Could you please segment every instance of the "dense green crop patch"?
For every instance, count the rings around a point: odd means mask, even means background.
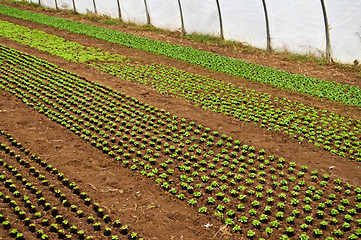
[[[242,121],[252,122],[270,130],[281,131],[303,141],[307,141],[332,153],[355,160],[361,161],[361,120],[349,119],[327,111],[314,108],[290,101],[285,98],[280,99],[271,97],[270,95],[239,87],[209,78],[204,77],[158,64],[146,65],[131,64],[125,57],[91,48],[87,49],[83,46],[75,42],[69,42],[62,38],[36,30],[32,30],[6,22],[0,22],[4,30],[0,35],[47,52],[71,61],[87,61],[89,65],[110,74],[127,80],[140,82],[162,93],[171,94],[184,99],[204,109],[233,116]],[[20,30],[24,33],[19,34]],[[82,57],[71,58],[74,56]]]
[[[180,119],[176,116],[112,89],[83,79],[50,63],[2,46],[0,50],[1,61],[0,70],[0,89],[16,96],[26,104],[73,132],[93,146],[100,149],[124,166],[156,182],[161,188],[187,203],[203,214],[213,215],[233,229],[235,236],[261,237],[263,232],[271,238],[286,239],[296,237],[303,239],[321,238],[334,239],[338,237],[354,239],[361,235],[361,190],[337,179],[331,179],[327,174],[323,175],[285,159],[267,155],[264,150],[258,150],[224,134],[187,119]]]
[[[0,21],[0,27],[2,30],[0,33],[0,37],[5,37],[23,44],[32,47],[39,49],[39,50],[51,53],[53,55],[61,57],[68,61],[77,62],[90,62],[95,61],[118,62],[123,62],[125,59],[125,57],[114,54],[90,47],[86,47],[76,42],[67,41],[63,38],[48,34],[42,31],[36,30],[30,30],[29,28],[13,24],[9,22],[4,21]]]
[[[53,17],[37,13],[21,10],[3,5],[0,5],[0,13],[6,15],[47,25],[57,28],[67,30],[79,34],[83,34],[100,39],[125,46],[162,55],[187,62],[217,71],[226,73],[258,82],[270,84],[281,88],[288,89],[315,96],[325,98],[347,104],[357,106],[361,106],[361,91],[358,87],[339,84],[331,81],[327,81],[290,73],[254,64],[240,60],[232,59],[212,53],[198,50],[173,44],[166,43],[115,31],[110,29],[103,28],[78,22],[73,22],[65,19]]]

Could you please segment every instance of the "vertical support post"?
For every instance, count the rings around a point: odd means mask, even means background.
[[[146,14],[147,22],[148,26],[150,23],[150,17],[148,9],[147,2],[148,1],[144,0]]]
[[[57,0],[55,0],[55,4],[56,10],[60,10],[59,9],[58,5]]]
[[[219,0],[216,0],[217,7],[218,11],[219,18],[220,30],[220,36],[222,40],[224,40],[223,25],[221,11],[220,7]]]
[[[95,14],[97,14],[97,11],[96,4],[95,0],[93,0],[93,5]]]
[[[272,50],[271,47],[270,29],[269,24],[268,13],[266,4],[265,0],[262,0],[265,16],[266,27],[267,43],[267,50],[270,51]]]
[[[41,0],[38,1],[39,6],[41,6]]]
[[[119,0],[117,0],[118,10],[119,19],[121,22],[122,18],[121,13],[121,8]]]
[[[181,25],[181,30],[182,34],[186,34],[185,28],[184,26],[184,22],[182,8],[180,0],[178,0],[179,9],[180,11]]]
[[[326,43],[326,57],[329,62],[332,60],[331,57],[331,47],[330,42],[329,27],[327,15],[326,9],[325,5],[324,0],[321,0],[321,4],[323,13],[324,20]]]
[[[75,0],[72,0],[73,6],[73,11],[76,12],[77,12],[76,9]]]

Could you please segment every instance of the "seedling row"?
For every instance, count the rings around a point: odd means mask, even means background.
[[[361,160],[361,120],[344,117],[326,110],[318,109],[282,98],[272,97],[271,95],[239,87],[209,78],[198,75],[192,74],[176,69],[157,64],[140,66],[136,66],[129,63],[124,65],[108,64],[99,64],[90,64],[103,71],[126,80],[141,82],[161,92],[177,96],[205,109],[231,116],[242,121],[251,122],[263,128],[288,134],[300,141],[306,141],[334,154],[360,162]]]
[[[2,130],[0,132],[0,167],[1,171],[0,178],[0,204],[2,207],[0,213],[0,221],[2,226],[8,233],[8,237],[16,239],[27,239],[31,236],[42,239],[137,239],[137,234],[129,230],[128,226],[107,213],[107,211],[100,205],[92,200],[89,195],[73,182],[63,173],[37,156],[6,132]]]
[[[114,158],[120,165],[128,168],[152,180],[168,193],[194,207],[197,212],[213,216],[228,225],[234,233],[251,238],[260,238],[265,235],[285,239],[296,237],[303,239],[320,238],[324,239],[345,238],[356,239],[360,234],[361,190],[339,179],[331,179],[328,175],[309,170],[307,166],[300,166],[281,157],[269,156],[262,150],[258,150],[220,132],[212,130],[206,126],[174,115],[107,87],[89,81],[47,62],[2,46],[1,51],[2,58],[0,88],[16,96],[29,106],[70,130],[93,146]]]
[[[306,141],[334,154],[361,162],[361,120],[349,118],[320,109],[316,109],[297,102],[293,102],[284,98],[280,99],[261,92],[239,87],[209,78],[157,64],[147,65],[141,65],[129,62],[125,56],[121,56],[93,48],[86,48],[78,43],[66,41],[65,39],[36,30],[31,30],[25,27],[15,25],[11,23],[0,21],[0,25],[4,30],[0,35],[11,39],[74,62],[87,62],[91,66],[117,77],[130,81],[136,81],[146,85],[162,93],[174,95],[204,109],[232,116],[242,121],[252,122],[263,128],[288,134],[301,141]]]

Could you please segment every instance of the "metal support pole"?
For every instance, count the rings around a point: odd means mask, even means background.
[[[93,0],[93,5],[95,14],[97,14],[97,11],[96,4],[95,0]]]
[[[267,41],[267,50],[270,51],[272,50],[271,47],[270,29],[269,24],[268,13],[266,4],[265,0],[262,0],[265,16],[266,27]]]
[[[180,0],[178,0],[179,9],[180,11],[181,25],[181,30],[182,34],[186,34],[185,28],[184,26],[184,22],[182,8]]]
[[[60,10],[59,9],[58,5],[57,0],[55,0],[55,4],[56,10]]]
[[[216,2],[218,10],[219,19],[220,27],[220,36],[222,40],[224,40],[223,25],[221,11],[220,7],[219,0],[216,0]]]
[[[75,0],[72,0],[73,6],[73,7],[74,12],[78,12],[76,11]]]
[[[118,10],[119,20],[121,21],[122,20],[121,9],[120,3],[119,0],[117,0]]]
[[[147,22],[147,24],[150,24],[150,17],[148,9],[147,2],[148,1],[144,0],[146,14]]]
[[[329,62],[332,60],[331,55],[330,34],[329,36],[329,27],[327,15],[326,9],[325,5],[324,0],[321,0],[321,4],[323,13],[324,20],[326,43],[326,57]]]

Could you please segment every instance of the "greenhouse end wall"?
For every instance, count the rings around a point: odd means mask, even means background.
[[[227,40],[239,41],[258,48],[292,52],[302,54],[312,54],[318,56],[328,56],[337,62],[353,64],[361,61],[361,0],[269,0],[138,0],[26,0],[49,8],[68,9],[84,14],[90,12],[108,15],[114,18],[120,18],[124,21],[139,24],[145,24],[149,23],[160,28],[188,33],[208,34],[223,37]]]

